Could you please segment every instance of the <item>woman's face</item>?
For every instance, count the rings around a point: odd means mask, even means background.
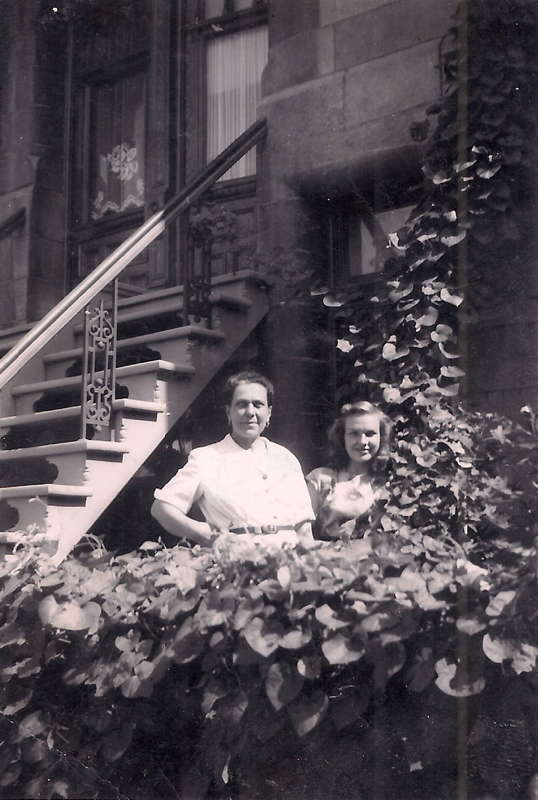
[[[380,421],[378,416],[374,414],[351,415],[345,419],[344,440],[345,449],[350,461],[357,467],[367,468],[375,458],[380,448]]]
[[[271,415],[271,408],[268,404],[267,391],[265,387],[257,383],[241,383],[235,388],[231,403],[227,408],[228,419],[232,429],[232,436],[237,443],[244,447],[249,447],[261,434],[267,425]]]

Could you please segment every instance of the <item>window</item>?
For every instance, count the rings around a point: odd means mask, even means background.
[[[409,197],[400,205],[379,210],[372,209],[366,201],[347,198],[331,203],[328,213],[325,207],[326,220],[323,227],[326,229],[328,250],[327,254],[329,283],[333,285],[355,279],[361,279],[380,271],[387,256],[388,235],[402,227],[407,220],[414,206]]]
[[[185,33],[184,65],[185,64],[183,136],[185,144],[183,159],[186,181],[228,146],[255,121],[257,107],[261,94],[261,76],[268,59],[269,41],[267,19],[267,3],[263,0],[186,0],[182,20]],[[256,152],[249,152],[220,181],[254,179],[256,168]]]
[[[264,25],[215,37],[208,40],[206,50],[207,122],[207,161],[215,157],[255,121],[257,104],[260,98],[260,85],[262,70],[267,62],[268,50],[268,27]],[[225,174],[225,179],[240,178],[254,174],[256,170],[256,151],[250,151]]]
[[[98,220],[109,213],[118,213],[143,207],[145,198],[145,102],[146,88],[145,73],[139,72],[124,76],[112,82],[93,87],[91,91],[91,106],[92,110],[90,144],[91,149],[89,169],[89,212],[92,220]]]
[[[94,16],[82,17],[76,28],[73,58],[73,158],[71,187],[74,227],[97,225],[113,216],[144,209],[145,197],[147,88],[151,18],[147,0],[133,0],[106,13],[105,6],[95,5]]]

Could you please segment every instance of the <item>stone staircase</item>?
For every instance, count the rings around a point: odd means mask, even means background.
[[[10,541],[10,533],[34,525],[59,543],[55,559],[60,561],[90,528],[234,352],[259,323],[267,311],[267,287],[257,275],[245,271],[213,278],[211,300],[213,327],[178,324],[178,310],[181,306],[181,286],[153,291],[120,300],[118,310],[116,390],[111,425],[98,430],[90,425],[85,436],[80,438],[80,403],[83,325],[76,317],[4,388],[2,401],[0,467],[0,530],[5,541]]]

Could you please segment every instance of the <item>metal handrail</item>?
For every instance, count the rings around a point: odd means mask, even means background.
[[[36,324],[0,361],[0,389],[8,383],[28,361],[32,358],[110,283],[146,248],[166,229],[167,225],[194,203],[245,154],[265,137],[267,126],[266,119],[257,121],[214,159],[170,201],[159,211],[154,214],[123,242]]]

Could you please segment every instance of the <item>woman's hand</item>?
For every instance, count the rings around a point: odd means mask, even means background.
[[[296,530],[298,542],[307,547],[315,542],[313,535],[311,522],[307,521],[296,526]]]
[[[341,519],[348,519],[358,517],[365,513],[371,508],[375,501],[375,495],[370,483],[358,483],[352,480],[336,483],[330,495],[330,507],[335,517],[339,515]]]

